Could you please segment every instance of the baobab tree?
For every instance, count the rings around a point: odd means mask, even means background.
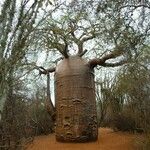
[[[49,79],[49,73],[55,72],[55,90],[56,112],[56,139],[59,141],[83,142],[96,140],[98,136],[96,109],[94,74],[94,70],[97,66],[108,67],[117,67],[132,61],[138,56],[138,52],[141,48],[141,45],[145,43],[145,38],[149,30],[148,26],[146,26],[141,30],[134,25],[135,19],[131,16],[131,12],[134,13],[135,9],[128,11],[125,7],[133,7],[126,3],[122,3],[110,1],[100,3],[91,1],[90,2],[72,1],[72,2],[62,6],[59,11],[52,15],[50,19],[47,19],[43,27],[39,29],[41,33],[38,30],[39,41],[39,45],[48,50],[57,51],[62,55],[58,60],[62,60],[54,67],[46,69],[42,67],[38,67],[40,74],[47,74]],[[55,109],[51,101],[49,107],[50,105],[51,114],[54,114]],[[89,58],[94,56],[94,52],[97,58]],[[144,6],[138,4],[138,8]],[[85,54],[88,58],[82,58]],[[97,8],[97,12],[92,10],[96,8]]]

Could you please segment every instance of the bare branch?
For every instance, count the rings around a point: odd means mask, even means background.
[[[56,42],[51,42],[50,45],[51,43],[51,47],[48,48],[55,48],[66,58],[68,58],[69,57],[67,51],[68,53],[68,45],[66,41],[65,44],[63,44]]]
[[[39,74],[41,75],[42,74],[46,74],[44,75],[51,73],[55,71],[55,67],[53,67],[46,69],[44,67],[40,66],[36,66],[35,69],[39,70]]]
[[[93,34],[93,35],[85,37],[80,41],[83,43],[96,37],[96,34]]]
[[[69,57],[68,52],[68,44],[66,40],[64,39],[65,44],[63,50],[63,54],[65,58],[68,58]]]
[[[78,55],[81,57],[87,52],[87,51],[88,50],[84,50],[83,52]]]
[[[110,53],[102,57],[103,58],[98,58],[90,60],[88,63],[92,68],[96,67],[97,65],[101,65],[102,66],[106,64],[105,61],[110,59],[117,58],[119,56],[123,55],[123,52],[118,50],[114,50],[116,51],[113,51]]]
[[[54,67],[47,69],[47,72],[51,73],[55,71],[56,68]]]
[[[69,33],[71,34],[75,41],[78,41],[77,37],[75,35],[76,28],[77,28],[75,23],[72,21],[71,21],[69,25],[70,29],[70,32]]]
[[[84,42],[85,42],[94,38],[95,38],[95,35],[91,35],[91,36],[84,37],[82,40],[78,40],[78,42],[76,43],[78,46],[78,55],[82,54],[83,52],[83,46]]]
[[[65,31],[61,29],[61,28],[56,25],[57,26],[51,25],[51,27],[43,29],[44,32],[45,30],[46,35],[47,36],[43,35],[44,40],[46,40],[47,45],[49,49],[54,49],[54,48],[58,50],[65,58],[68,58],[69,57],[68,52],[68,41],[66,39]]]
[[[83,37],[83,38],[79,38],[78,41],[78,43],[76,43],[78,46],[78,54],[81,55],[79,54],[83,53],[83,46],[84,42],[94,39],[94,38],[99,34],[94,31],[96,30],[92,31],[88,34],[92,34],[91,35]],[[82,35],[80,36],[82,37]],[[84,34],[84,33],[83,32],[83,34]]]
[[[129,62],[126,60],[121,60],[121,61],[114,63],[105,63],[100,66],[109,67],[115,67],[120,66]]]
[[[132,7],[136,9],[136,8],[143,7],[150,9],[150,6],[149,5],[141,4],[139,5],[127,5],[120,7],[120,9],[128,7]]]

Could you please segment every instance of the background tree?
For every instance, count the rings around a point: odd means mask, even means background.
[[[129,113],[133,118],[137,127],[137,128],[141,128],[143,129],[145,133],[149,132],[149,120],[147,115],[149,114],[148,107],[149,109],[149,94],[150,96],[149,89],[149,68],[148,70],[149,62],[149,54],[147,47],[146,46],[142,53],[140,54],[135,63],[131,64],[123,69],[120,73],[117,80],[117,85],[113,87],[115,87],[116,93],[120,93],[124,98],[124,109],[128,108]]]
[[[9,146],[15,149],[17,144],[20,137],[15,136],[19,130],[16,130],[18,118],[16,111],[16,107],[19,100],[18,96],[16,96],[17,90],[15,89],[20,81],[18,79],[27,71],[25,70],[22,71],[22,75],[19,72],[28,62],[26,58],[28,50],[31,45],[35,30],[49,13],[50,13],[52,9],[47,9],[47,4],[51,1],[35,0],[37,1],[23,0],[20,1],[16,0],[5,0],[1,2],[0,9],[0,35],[1,33],[0,40],[0,82],[0,112],[4,111],[2,114],[2,119],[5,123],[3,124],[4,130],[7,134],[3,135],[3,137],[9,140],[14,143],[6,146],[9,147]],[[39,17],[39,10],[42,15]],[[45,11],[40,10],[43,8],[46,9]],[[18,111],[22,107],[19,105]],[[6,139],[6,143],[2,143],[5,145],[7,143]],[[48,10],[49,12],[47,13],[46,10]],[[21,88],[20,90],[19,92],[21,92]]]

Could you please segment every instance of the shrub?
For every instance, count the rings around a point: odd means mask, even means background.
[[[129,116],[130,115],[126,115],[122,113],[117,115],[112,119],[112,126],[116,131],[116,129],[122,131],[131,131],[131,132],[135,131],[136,127],[136,125],[134,119],[131,115]]]

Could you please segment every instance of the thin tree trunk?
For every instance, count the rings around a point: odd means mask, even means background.
[[[55,120],[55,108],[53,104],[51,99],[50,88],[50,75],[51,74],[47,73],[47,92],[46,105],[47,112],[49,113],[53,120]]]

